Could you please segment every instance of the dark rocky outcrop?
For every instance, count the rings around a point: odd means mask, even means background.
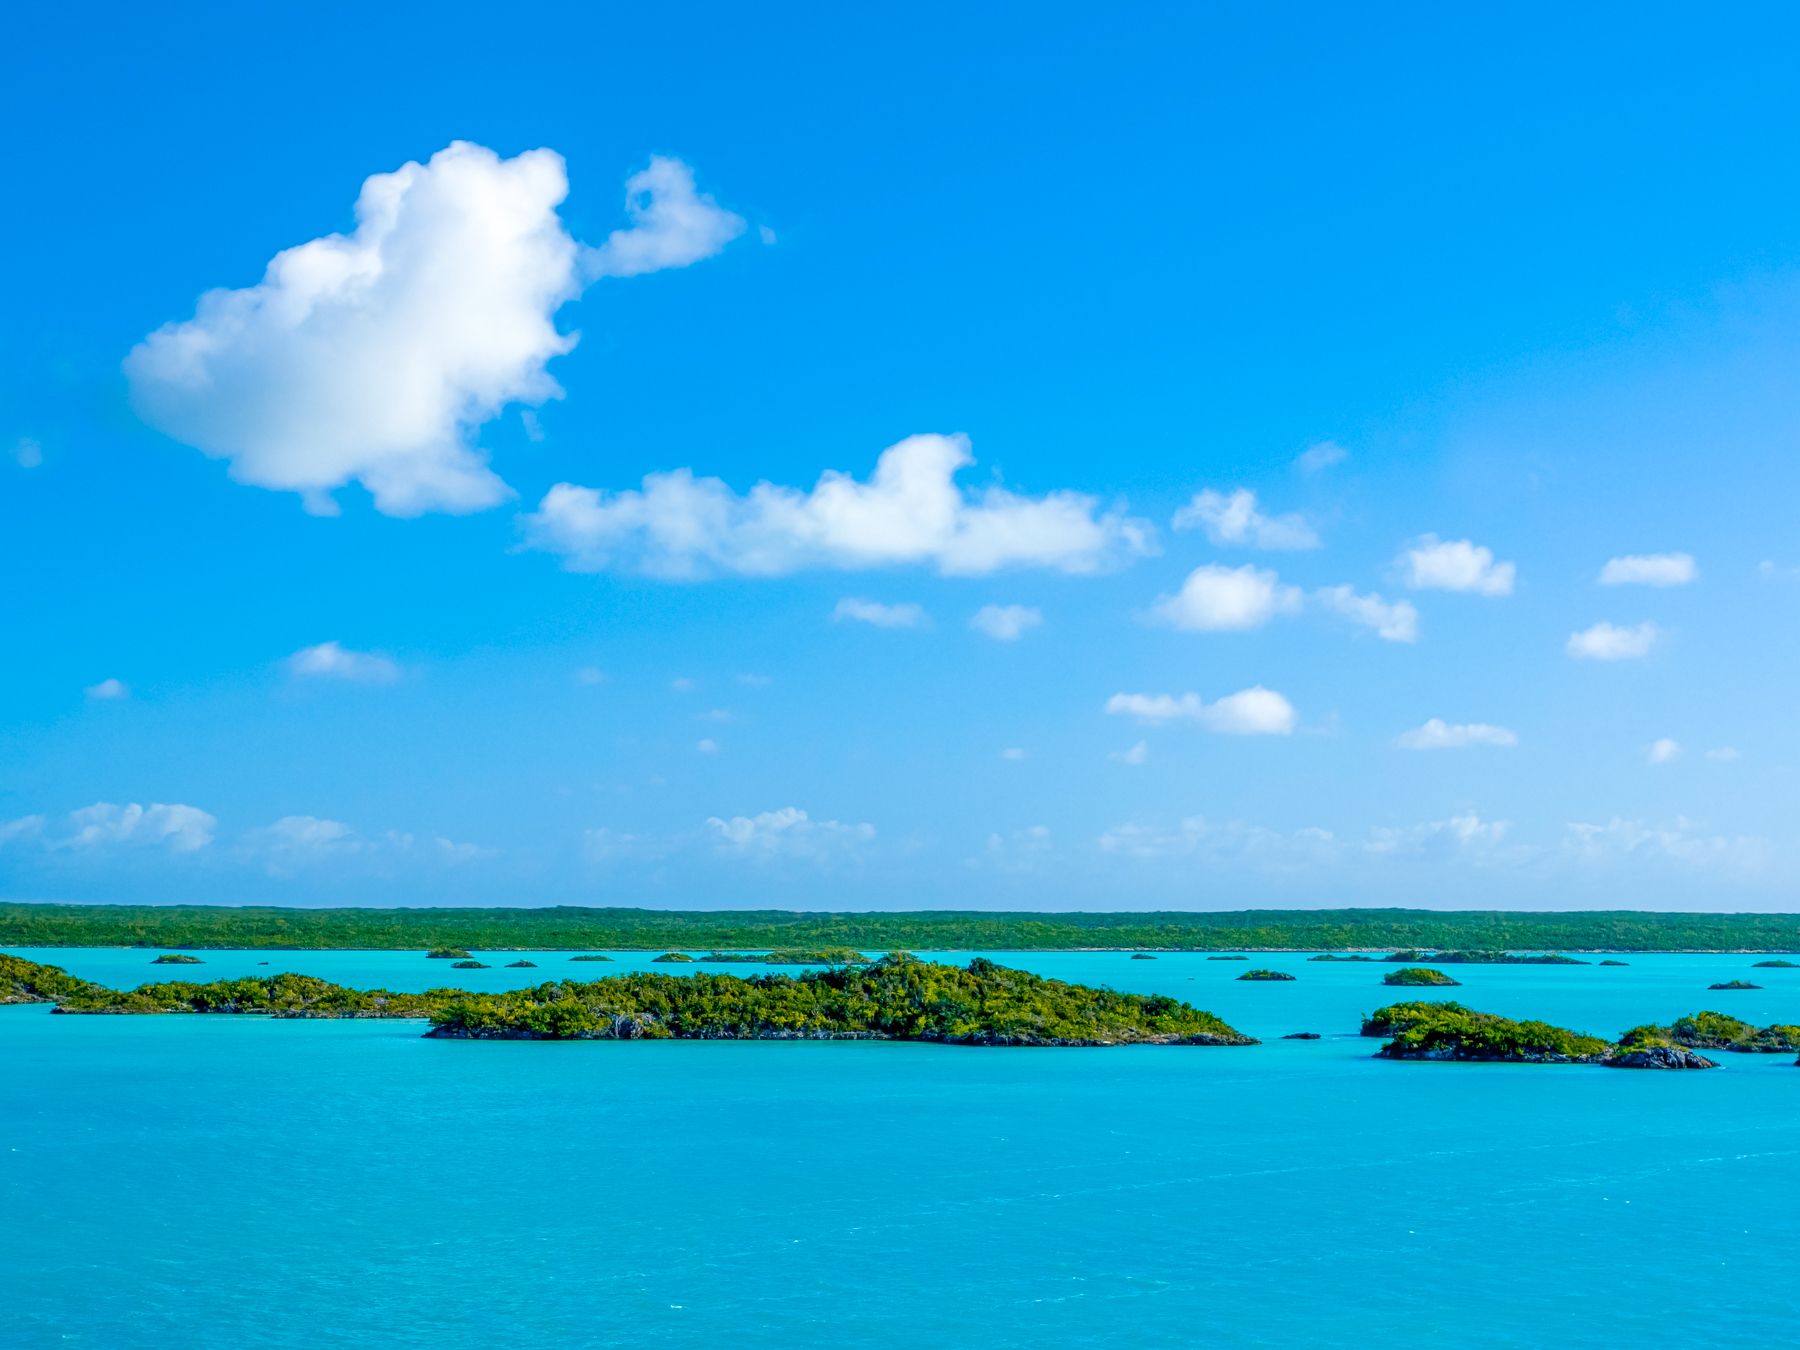
[[[1664,1070],[1673,1069],[1708,1069],[1718,1067],[1717,1063],[1688,1048],[1676,1045],[1646,1045],[1634,1047],[1622,1047],[1600,1062],[1605,1066],[1615,1068]]]
[[[1320,1033],[1310,1032],[1297,1032],[1284,1035],[1281,1039],[1292,1040],[1316,1040],[1321,1039]]]
[[[1265,982],[1275,982],[1294,981],[1297,977],[1289,973],[1268,969],[1254,969],[1245,972],[1236,978],[1240,981]]]
[[[151,964],[156,965],[182,965],[203,964],[202,960],[197,957],[183,953],[165,953],[154,958]]]

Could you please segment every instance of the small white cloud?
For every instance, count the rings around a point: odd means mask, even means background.
[[[605,681],[605,674],[599,667],[589,665],[579,668],[575,673],[573,679],[578,686],[589,687],[597,686]]]
[[[674,692],[681,693],[690,692],[696,688],[696,680],[684,676],[671,679],[669,687]]]
[[[1227,494],[1211,489],[1202,490],[1174,515],[1172,525],[1176,531],[1204,529],[1210,541],[1218,546],[1241,546],[1274,551],[1310,550],[1320,547],[1322,542],[1309,524],[1298,514],[1267,516],[1259,510],[1255,492],[1240,488]]]
[[[721,724],[730,723],[736,720],[734,716],[728,709],[720,708],[712,708],[694,715],[696,720]]]
[[[85,693],[91,699],[104,701],[128,699],[130,692],[128,685],[116,678],[108,678],[86,688]]]
[[[32,437],[23,437],[17,441],[13,449],[12,457],[17,466],[23,469],[33,469],[41,466],[43,462],[43,451],[40,443]]]
[[[1492,596],[1511,595],[1514,586],[1515,566],[1512,562],[1496,562],[1492,550],[1468,540],[1444,541],[1434,534],[1426,534],[1415,541],[1400,557],[1399,563],[1404,584],[1410,588],[1474,593]]]
[[[719,749],[718,743],[710,738],[703,738],[696,743],[696,749],[699,753],[708,755],[717,753]]]
[[[1734,747],[1723,746],[1710,749],[1705,752],[1705,757],[1709,760],[1717,762],[1734,762],[1741,759],[1741,752]]]
[[[1349,584],[1321,588],[1313,592],[1313,600],[1322,607],[1354,624],[1372,630],[1383,640],[1404,643],[1414,643],[1418,637],[1418,611],[1410,601],[1402,600],[1389,602],[1377,594],[1358,594]]]
[[[1248,564],[1234,569],[1210,563],[1192,570],[1176,594],[1159,598],[1150,611],[1152,619],[1183,631],[1241,631],[1260,627],[1277,615],[1295,613],[1301,606],[1301,593],[1297,588],[1282,584],[1275,573]]]
[[[849,570],[922,563],[948,575],[981,575],[1012,567],[1034,567],[1079,574],[1102,571],[1154,550],[1154,528],[1080,493],[1061,490],[1030,498],[996,485],[966,493],[953,478],[973,461],[966,436],[914,435],[883,451],[867,482],[831,470],[809,491],[763,482],[741,495],[717,478],[698,478],[688,469],[645,476],[641,489],[612,493],[562,482],[549,489],[536,512],[521,518],[527,546],[560,555],[567,570],[587,572],[618,565],[662,577],[692,579],[718,574],[777,577],[813,567]]]
[[[1262,686],[1254,686],[1209,703],[1193,692],[1181,695],[1120,693],[1112,696],[1104,706],[1107,714],[1129,716],[1150,724],[1191,722],[1213,733],[1239,735],[1290,735],[1298,719],[1295,708],[1283,695]]]
[[[1042,624],[1042,612],[1036,608],[1019,605],[989,605],[982,606],[970,619],[970,627],[1000,641],[1014,642],[1026,632]]]
[[[507,160],[479,145],[457,141],[428,160],[367,178],[357,200],[353,233],[327,235],[276,254],[258,285],[203,294],[193,319],[163,326],[133,349],[124,364],[134,407],[147,423],[210,456],[227,460],[237,482],[299,493],[309,512],[336,514],[332,491],[356,480],[372,494],[377,510],[397,516],[481,510],[513,495],[475,441],[476,430],[512,403],[536,405],[561,394],[546,365],[575,346],[576,337],[557,330],[553,317],[593,277],[684,265],[723,245],[735,219],[693,193],[691,174],[677,161],[660,159],[627,182],[630,225],[585,257],[557,214],[569,187],[562,157],[543,148]]]
[[[366,683],[391,683],[399,677],[399,667],[390,659],[379,654],[349,650],[334,640],[298,650],[287,659],[287,667],[294,676],[306,678],[324,678]]]
[[[69,834],[52,841],[52,847],[85,849],[113,845],[146,846],[164,845],[174,853],[193,853],[211,844],[218,822],[211,814],[190,805],[154,803],[148,806],[132,803],[123,805],[102,802],[68,813]]]
[[[1656,765],[1671,763],[1682,755],[1682,746],[1672,738],[1660,738],[1649,745],[1646,750],[1646,759],[1649,764]]]
[[[889,629],[903,629],[918,628],[926,625],[927,617],[922,607],[915,603],[888,604],[860,598],[848,597],[839,601],[830,616],[835,623],[849,620]]]
[[[1800,579],[1800,566],[1779,564],[1771,560],[1765,559],[1759,563],[1758,570],[1759,576],[1766,581],[1780,581]]]
[[[1293,463],[1303,473],[1315,473],[1336,466],[1349,458],[1349,451],[1333,441],[1323,441],[1312,446],[1298,455]]]
[[[1005,760],[1012,761],[1021,761],[1027,759],[1027,753],[1023,748],[1009,747],[1000,750],[1000,757]]]
[[[725,851],[743,856],[811,858],[817,860],[860,849],[874,839],[875,827],[866,823],[851,824],[832,820],[813,820],[806,811],[792,806],[752,816],[711,817],[705,822]]]
[[[1481,723],[1451,724],[1433,717],[1419,727],[1403,733],[1396,741],[1400,748],[1411,750],[1457,749],[1481,746],[1508,748],[1518,745],[1518,737],[1512,730],[1500,726]]]
[[[742,234],[747,224],[742,218],[718,206],[711,196],[697,192],[693,170],[679,159],[658,156],[626,181],[626,210],[631,226],[613,232],[600,248],[583,251],[583,266],[590,277],[622,277],[687,266],[713,256]]]
[[[772,682],[771,677],[762,674],[744,673],[735,677],[738,684],[748,687],[760,688],[769,686]]]
[[[1691,583],[1698,575],[1694,558],[1690,554],[1677,552],[1651,555],[1631,555],[1613,558],[1604,565],[1598,577],[1598,584],[1605,586],[1644,585],[1658,587],[1675,587]]]
[[[1619,626],[1608,622],[1599,622],[1587,629],[1571,634],[1566,643],[1566,651],[1573,659],[1607,661],[1615,661],[1640,658],[1648,654],[1660,639],[1660,631],[1655,624],[1647,622],[1630,627]]]
[[[1141,740],[1125,750],[1109,752],[1108,758],[1113,761],[1133,767],[1140,766],[1146,762],[1148,757],[1147,741]]]

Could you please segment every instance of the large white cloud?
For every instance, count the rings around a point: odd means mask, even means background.
[[[1492,596],[1512,594],[1516,568],[1512,562],[1497,562],[1492,550],[1468,540],[1441,541],[1434,533],[1419,537],[1400,557],[1400,569],[1408,588],[1469,592]]]
[[[1105,705],[1106,713],[1133,717],[1147,723],[1191,722],[1215,733],[1242,735],[1269,734],[1285,735],[1292,733],[1298,717],[1292,704],[1280,693],[1257,685],[1208,703],[1192,691],[1178,696],[1166,694],[1117,693]]]
[[[1177,593],[1160,598],[1150,611],[1154,620],[1184,631],[1236,631],[1258,628],[1277,615],[1297,612],[1303,601],[1299,589],[1281,583],[1276,573],[1247,564],[1234,569],[1211,563],[1192,570]]]
[[[312,240],[275,255],[259,285],[202,295],[194,318],[156,330],[124,362],[134,405],[144,421],[230,465],[231,477],[247,484],[301,493],[309,511],[333,513],[332,491],[358,480],[384,513],[467,512],[491,506],[512,495],[474,441],[475,430],[511,402],[538,404],[560,393],[545,364],[574,346],[575,336],[557,331],[552,317],[590,278],[685,265],[720,249],[744,223],[694,192],[691,173],[677,161],[658,160],[628,183],[632,224],[585,257],[556,213],[568,190],[564,161],[551,149],[532,150],[507,160],[479,145],[457,141],[430,158],[366,179],[355,205],[356,229]]]
[[[1222,546],[1242,546],[1272,551],[1316,549],[1322,545],[1319,536],[1299,514],[1266,515],[1259,509],[1256,493],[1240,488],[1226,494],[1213,489],[1202,490],[1174,515],[1172,525],[1175,530],[1203,529],[1212,543]]]
[[[882,452],[868,481],[828,470],[810,491],[763,482],[741,495],[717,478],[698,478],[687,468],[645,476],[641,489],[612,492],[565,483],[554,486],[523,522],[528,546],[560,555],[569,571],[596,571],[616,566],[679,579],[726,573],[771,577],[810,568],[852,569],[924,563],[946,574],[983,574],[1010,567],[1038,567],[1071,573],[1097,572],[1154,549],[1151,525],[1072,490],[1028,497],[997,486],[967,492],[954,481],[956,473],[973,462],[966,436],[923,434],[909,437]]]

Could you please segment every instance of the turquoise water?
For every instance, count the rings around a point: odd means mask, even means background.
[[[1110,952],[1001,955],[1044,974],[1186,997],[1260,1036],[1315,1029],[1327,1038],[1242,1049],[994,1050],[858,1043],[481,1043],[424,1041],[413,1023],[51,1017],[42,1007],[0,1008],[0,1343],[9,1347],[786,1346],[812,1336],[852,1346],[1699,1345],[1787,1341],[1800,1307],[1790,1268],[1800,1225],[1800,1073],[1789,1056],[1730,1056],[1722,1072],[1670,1076],[1599,1069],[1385,1064],[1353,1032],[1357,1015],[1390,999],[1376,966],[1255,957],[1301,976],[1294,984],[1236,984],[1246,965],[1166,954],[1153,963]],[[1800,1020],[1800,971],[1749,971],[1750,956],[1630,956],[1631,967],[1459,967],[1464,1002],[1606,1032],[1710,1005],[1759,1022]],[[153,968],[140,950],[32,954],[112,984],[295,969],[357,984],[419,989],[457,977],[479,988],[627,969],[537,955],[539,970],[451,972],[415,953],[206,953],[203,967]],[[1741,976],[1768,986],[1762,993],[1708,994],[1705,984]]]

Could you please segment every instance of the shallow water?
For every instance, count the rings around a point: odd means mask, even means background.
[[[1589,1068],[1386,1064],[1353,1031],[1358,1014],[1400,996],[1377,983],[1387,967],[1258,955],[1247,965],[1172,954],[1134,963],[1122,952],[997,955],[1047,975],[1187,998],[1259,1036],[1314,1029],[1327,1038],[1240,1049],[993,1050],[866,1043],[485,1043],[424,1041],[415,1023],[51,1016],[40,1006],[0,1010],[0,1343],[9,1346],[203,1347],[787,1345],[812,1335],[853,1346],[1529,1345],[1680,1346],[1787,1341],[1800,1301],[1790,1279],[1800,1181],[1800,1073],[1789,1056],[1729,1056],[1722,1072],[1668,1075]],[[1630,967],[1458,967],[1462,1002],[1606,1033],[1709,1006],[1758,1022],[1800,1021],[1800,971],[1749,970],[1753,956],[1628,956]],[[203,953],[203,967],[150,967],[148,951],[68,951],[28,954],[111,984],[298,970],[357,985],[502,987],[648,967],[648,953],[593,966],[543,953],[538,970],[451,971],[417,953]],[[1237,983],[1249,964],[1293,970],[1294,984]],[[1707,994],[1706,983],[1743,976],[1766,990]]]

